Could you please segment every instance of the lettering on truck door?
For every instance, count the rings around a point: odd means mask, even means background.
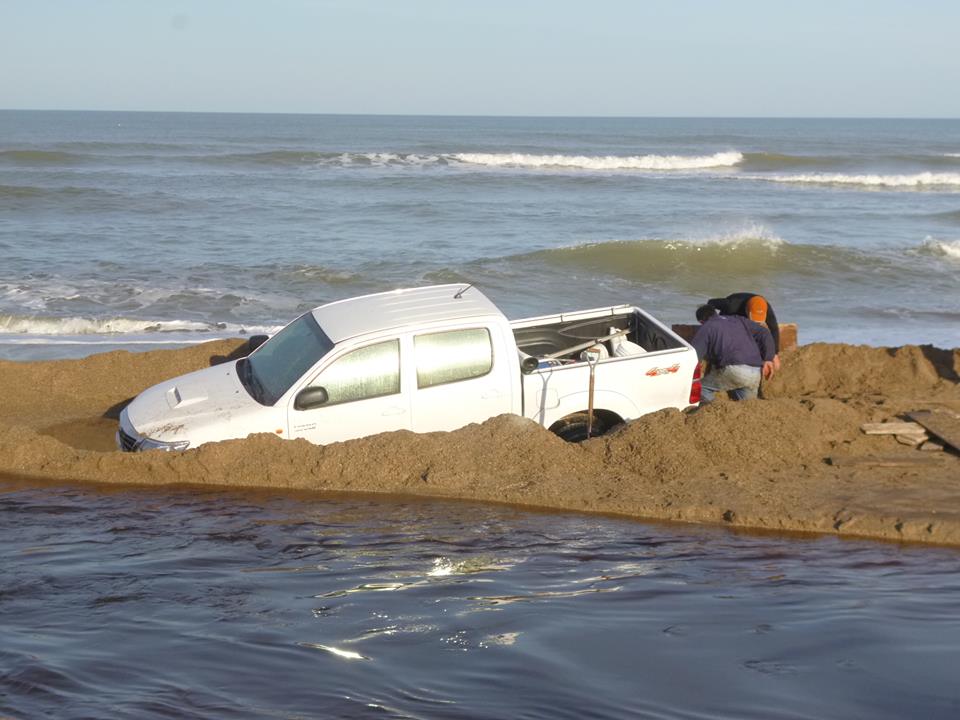
[[[370,344],[350,351],[336,358],[308,383],[304,388],[325,388],[327,396],[326,402],[310,409],[297,409],[295,398],[291,399],[288,411],[291,437],[304,438],[318,444],[323,444],[410,427],[409,394],[402,393],[400,339],[391,339]]]
[[[476,327],[418,333],[413,338],[415,372],[412,408],[413,418],[412,429],[416,432],[425,432],[454,429],[473,422],[481,422],[491,417],[512,411],[511,371],[516,370],[509,363],[517,364],[516,352],[508,359],[500,333],[492,333],[489,327]]]

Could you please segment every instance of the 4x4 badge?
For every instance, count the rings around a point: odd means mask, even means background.
[[[662,375],[671,374],[678,372],[680,368],[680,364],[675,364],[669,367],[659,368],[653,368],[647,371],[646,374],[647,376],[654,377]]]

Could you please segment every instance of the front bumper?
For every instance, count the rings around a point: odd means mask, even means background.
[[[169,442],[161,441],[140,435],[130,422],[125,409],[121,412],[119,426],[115,437],[118,449],[124,452],[133,452],[156,449],[168,451],[178,451],[187,449],[191,443],[187,440]]]

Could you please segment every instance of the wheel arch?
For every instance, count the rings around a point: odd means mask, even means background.
[[[595,394],[594,401],[594,411],[595,417],[616,418],[615,424],[635,418],[639,415],[639,411],[634,403],[622,394],[610,391],[600,391]],[[549,410],[542,424],[550,430],[557,423],[579,413],[586,414],[589,404],[588,392],[577,392],[561,398],[558,407]]]
[[[626,421],[616,413],[612,411],[604,409],[594,409],[594,422],[599,426],[609,429]],[[559,428],[572,419],[581,416],[585,416],[589,413],[586,407],[583,410],[569,414],[563,417],[558,419],[550,425],[548,429],[552,432],[556,433]]]

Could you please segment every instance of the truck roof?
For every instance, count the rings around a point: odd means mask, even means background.
[[[317,307],[312,312],[314,317],[330,339],[336,342],[355,336],[409,326],[415,326],[446,321],[462,321],[493,316],[503,318],[503,314],[480,290],[465,283],[396,290],[340,300]]]

